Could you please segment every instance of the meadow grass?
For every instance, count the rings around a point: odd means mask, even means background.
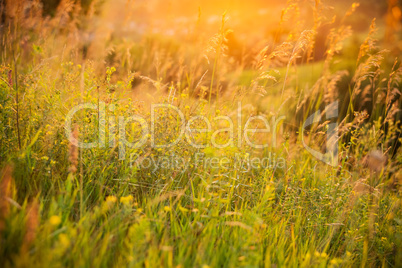
[[[320,26],[331,21],[325,14],[326,4],[315,0],[312,25],[302,24],[301,1],[291,1],[282,13],[280,25],[296,25],[279,45],[269,46],[262,41],[235,51],[228,41],[228,14],[223,14],[212,34],[203,23],[201,8],[197,20],[189,24],[185,37],[177,33],[184,28],[179,26],[175,35],[148,33],[125,35],[122,29],[109,33],[104,31],[110,18],[102,12],[104,6],[95,1],[81,5],[74,1],[62,1],[53,17],[44,18],[40,2],[19,0],[2,3],[0,86],[0,263],[2,267],[356,267],[400,267],[402,263],[401,163],[400,136],[402,70],[396,45],[379,39],[375,21],[365,33],[354,34],[347,22],[359,5],[354,4],[340,15],[342,19],[328,33],[325,57],[314,61],[315,37]],[[270,119],[287,118],[277,127],[278,137],[268,148],[256,149],[224,130],[214,137],[211,133],[192,134],[187,138],[200,144],[215,138],[218,144],[232,143],[224,148],[191,146],[184,138],[171,148],[157,148],[148,140],[139,148],[126,148],[124,160],[120,158],[121,139],[137,143],[142,137],[141,122],[128,124],[125,133],[121,132],[119,118],[140,115],[145,124],[151,125],[152,116],[150,108],[151,103],[169,104],[178,108],[186,120],[197,115],[209,119],[213,130],[229,127],[215,117],[236,115],[239,101],[243,108],[240,121],[235,121],[235,130],[243,129],[248,117],[259,115]],[[334,167],[321,162],[308,152],[302,141],[321,153],[331,121],[328,117],[303,132],[302,125],[308,116],[339,100],[338,136],[339,163]],[[157,113],[154,137],[157,144],[171,142],[179,136],[181,120],[173,111],[163,110]],[[65,134],[65,122],[71,108],[83,103],[93,104],[96,109],[84,109],[76,113],[72,121],[72,137],[89,143],[104,135],[105,146],[85,149],[74,146]],[[147,159],[169,159],[184,158],[190,165],[138,166],[136,161]],[[212,158],[228,158],[228,165],[203,165],[196,161],[199,154]],[[248,158],[283,159],[283,163],[251,168]],[[273,133],[262,135],[251,133],[253,140],[261,143],[271,141]],[[205,128],[201,121],[194,121],[194,126]],[[106,124],[105,134],[99,128],[100,124]],[[101,105],[105,106],[104,119],[101,115]]]

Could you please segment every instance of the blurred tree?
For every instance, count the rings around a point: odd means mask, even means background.
[[[385,41],[389,43],[397,41],[399,39],[395,36],[401,29],[401,24],[402,14],[399,0],[388,0],[388,8],[386,16],[386,26],[385,37]]]
[[[41,0],[41,1],[43,5],[43,15],[45,16],[49,15],[50,16],[54,16],[56,12],[57,8],[61,1],[62,0]],[[84,13],[85,14],[86,14],[91,4],[94,0],[74,0],[74,2],[79,2],[81,6]],[[99,2],[104,2],[102,1],[96,1]],[[0,1],[4,1],[5,0],[0,0]]]
[[[41,0],[41,1],[43,5],[43,15],[46,16],[48,15],[53,16],[55,15],[57,8],[57,7],[61,1],[62,0]]]
[[[2,28],[5,23],[5,0],[0,0],[0,29]]]

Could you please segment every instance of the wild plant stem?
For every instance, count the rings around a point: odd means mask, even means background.
[[[290,60],[289,63],[288,63],[286,72],[284,81],[282,90],[281,95],[281,102],[283,99],[283,95],[287,79],[289,70],[290,68]]]
[[[213,73],[212,74],[211,82],[209,94],[209,106],[211,103],[211,98],[213,87],[214,79],[217,65],[220,52],[220,48],[218,48],[218,51],[216,57],[214,61]]]
[[[15,97],[16,105],[16,120],[17,136],[19,148],[20,151],[21,149],[21,138],[20,134],[19,113],[19,100],[18,81],[18,74],[16,61],[14,51],[13,49],[13,53],[14,71],[14,78],[15,82],[16,98]]]
[[[83,191],[83,166],[82,161],[83,163],[82,156],[82,150],[79,150],[80,164],[79,184],[80,190],[80,218],[82,218],[84,214],[84,205],[83,200],[84,202]]]

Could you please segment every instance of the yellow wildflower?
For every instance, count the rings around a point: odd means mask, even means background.
[[[49,221],[51,225],[56,226],[60,224],[61,222],[61,220],[59,216],[54,215],[50,217]]]
[[[117,200],[118,199],[114,196],[109,196],[106,198],[106,202],[111,204],[116,202]]]
[[[62,234],[59,235],[59,241],[62,246],[66,248],[67,247],[70,245],[70,241],[67,235],[62,233]]]
[[[125,197],[121,197],[120,199],[120,203],[124,204],[125,205],[129,205],[133,200],[133,196],[131,195],[129,195]]]
[[[167,213],[168,212],[172,210],[171,209],[169,206],[165,206],[164,209]]]

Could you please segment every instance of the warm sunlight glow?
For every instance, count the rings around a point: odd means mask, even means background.
[[[399,0],[0,0],[0,267],[166,267],[171,268],[250,267],[402,267],[402,6]]]

